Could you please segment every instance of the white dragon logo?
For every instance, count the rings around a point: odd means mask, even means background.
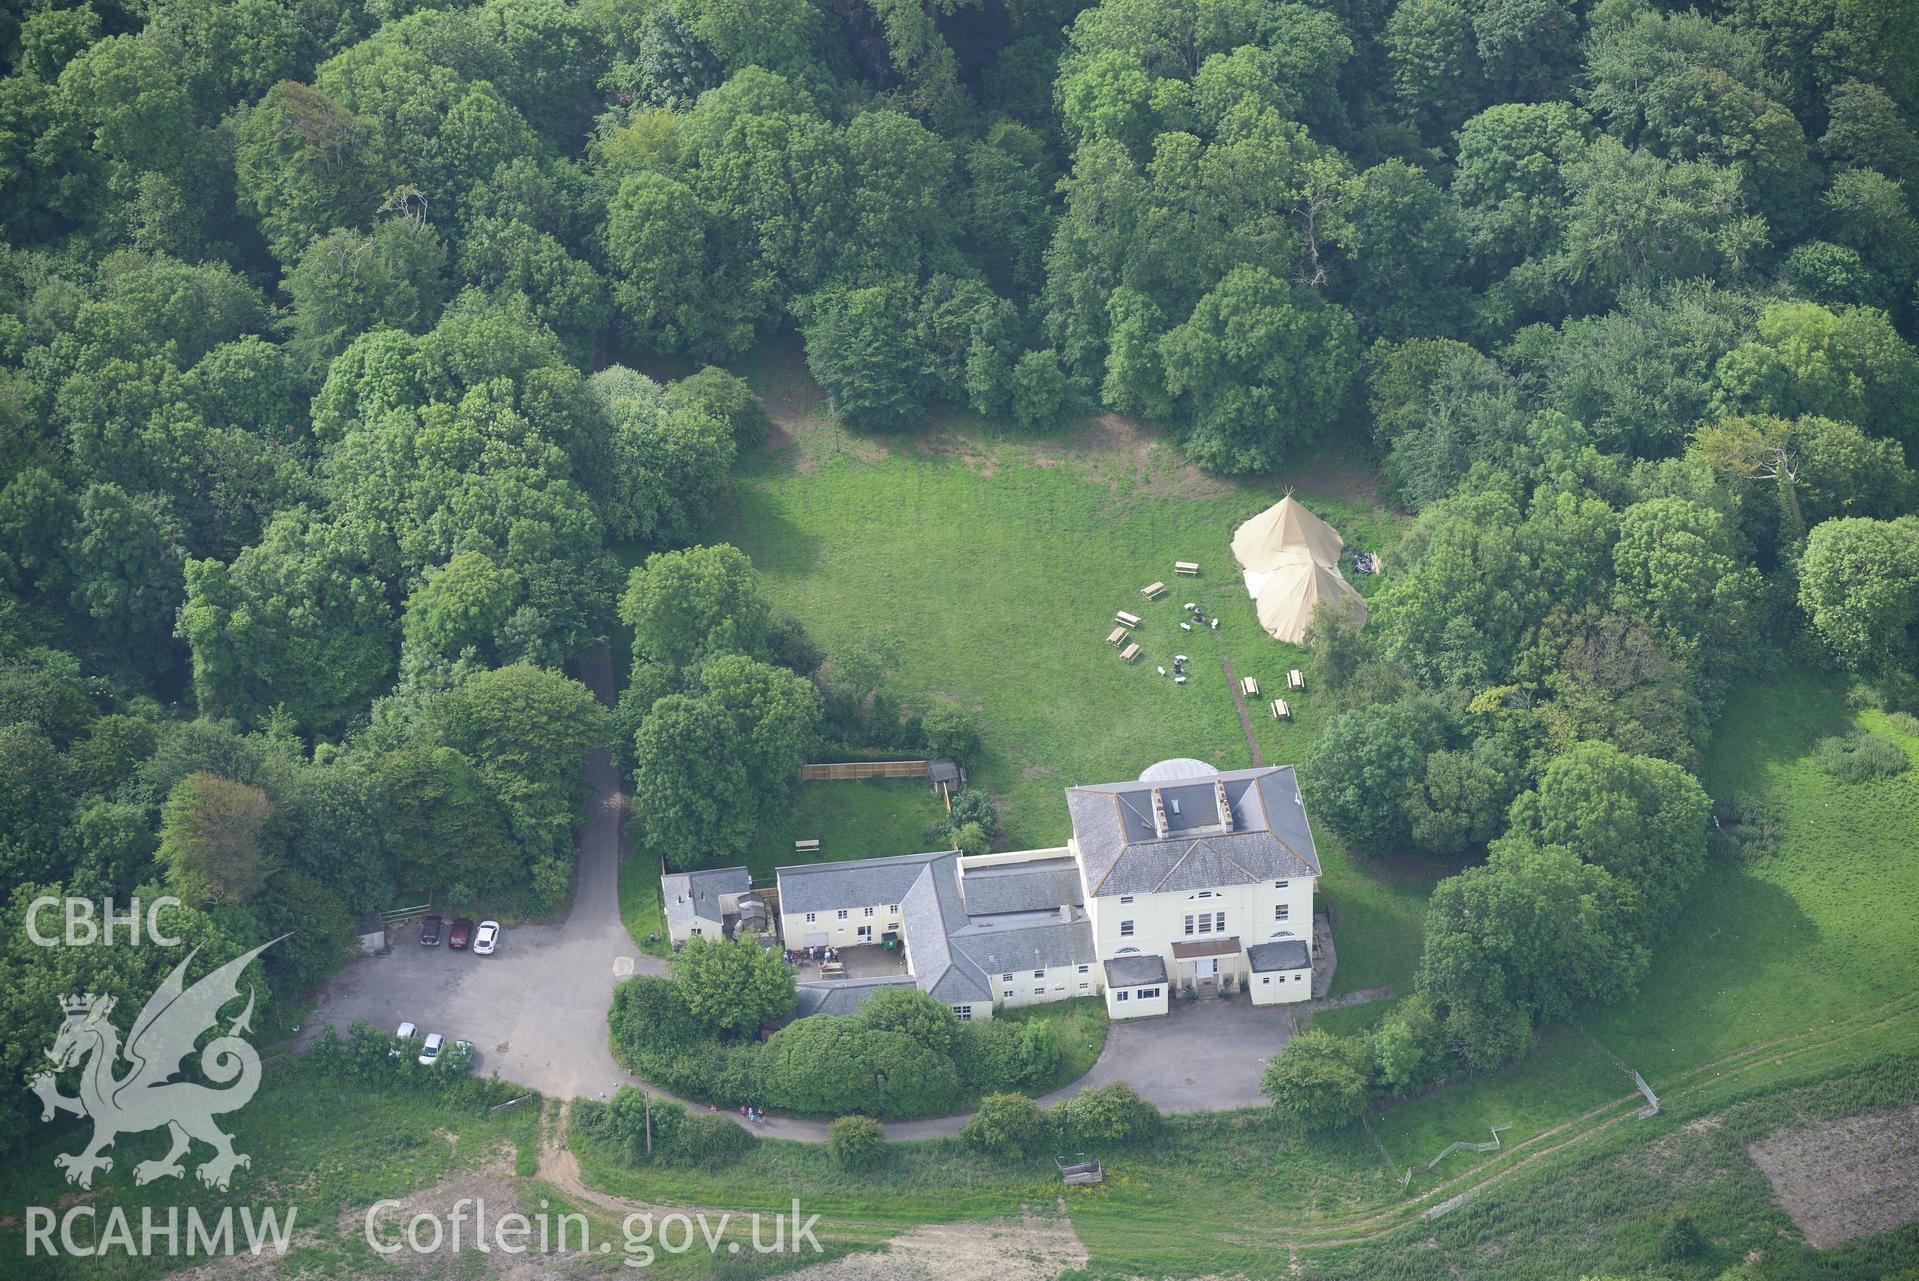
[[[69,1182],[90,1189],[95,1171],[112,1170],[112,1159],[101,1154],[119,1136],[167,1126],[173,1146],[163,1158],[141,1162],[133,1169],[137,1185],[185,1173],[180,1161],[196,1139],[214,1147],[215,1155],[195,1171],[202,1183],[225,1192],[236,1167],[250,1166],[250,1157],[233,1151],[232,1138],[215,1124],[215,1115],[235,1111],[253,1098],[261,1079],[258,1053],[240,1034],[249,1031],[255,995],[249,986],[245,1010],[199,1053],[201,1073],[221,1088],[173,1079],[203,1033],[216,1025],[222,1007],[238,997],[240,974],[277,938],[221,966],[188,989],[183,977],[198,948],[181,961],[147,1001],[128,1036],[123,1055],[132,1069],[117,1079],[113,1071],[122,1056],[118,1030],[109,1020],[115,999],[90,994],[62,999],[66,1020],[48,1054],[55,1067],[36,1076],[30,1087],[43,1103],[42,1120],[52,1120],[59,1110],[93,1119],[93,1139],[81,1152],[54,1158]],[[77,1099],[60,1095],[54,1074],[84,1062]]]

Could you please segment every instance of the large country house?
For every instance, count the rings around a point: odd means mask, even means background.
[[[1308,1000],[1312,992],[1314,885],[1321,869],[1294,771],[1289,765],[1223,772],[1184,758],[1158,763],[1135,781],[1071,788],[1066,793],[1073,834],[1066,846],[969,857],[950,851],[782,867],[776,871],[779,931],[787,949],[833,948],[842,961],[822,976],[812,966],[803,971],[797,1013],[846,1013],[881,985],[912,983],[967,1019],[990,1017],[995,1008],[1102,993],[1113,1018],[1163,1014],[1176,987],[1202,994],[1246,990],[1256,1005]],[[745,869],[729,868],[666,877],[664,888],[672,940],[730,930],[748,895]]]

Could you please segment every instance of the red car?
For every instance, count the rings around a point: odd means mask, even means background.
[[[448,940],[448,947],[453,950],[465,950],[469,945],[475,924],[468,918],[459,918],[453,922]]]
[[[436,946],[440,941],[443,922],[443,918],[438,915],[429,915],[423,919],[420,934],[420,943],[424,946]]]

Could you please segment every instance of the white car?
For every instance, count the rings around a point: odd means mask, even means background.
[[[432,1066],[437,1060],[444,1042],[442,1035],[438,1033],[431,1033],[425,1039],[422,1052],[417,1059],[422,1066]]]
[[[483,920],[478,926],[472,939],[471,950],[475,955],[490,955],[496,950],[501,928],[498,922],[493,920]]]
[[[411,1039],[418,1034],[415,1024],[409,1021],[402,1021],[396,1030],[396,1036],[402,1040]],[[399,1057],[402,1051],[397,1047],[389,1052],[392,1057]]]

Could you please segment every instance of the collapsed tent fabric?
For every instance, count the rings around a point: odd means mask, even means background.
[[[1318,604],[1327,601],[1363,626],[1369,614],[1364,598],[1334,570],[1319,562],[1303,550],[1294,550],[1268,573],[1256,592],[1255,603],[1260,625],[1278,640],[1299,644]]]
[[[1245,569],[1252,571],[1274,571],[1289,561],[1289,553],[1304,550],[1321,565],[1337,567],[1344,547],[1343,539],[1332,527],[1306,509],[1289,495],[1241,525],[1235,533],[1231,544],[1234,555]]]

